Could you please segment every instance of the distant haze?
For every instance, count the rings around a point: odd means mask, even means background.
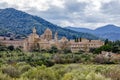
[[[113,24],[119,26],[120,26],[120,0],[0,0],[0,8],[2,9],[10,7],[8,8],[14,8],[30,13],[30,14],[39,16],[55,24],[59,25],[63,27],[68,26],[82,27],[91,29],[95,29],[95,28],[109,24]]]

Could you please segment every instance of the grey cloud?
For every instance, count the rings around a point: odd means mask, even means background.
[[[101,11],[105,14],[114,15],[119,15],[120,13],[120,1],[119,0],[115,0],[113,1],[112,1],[108,3],[104,3],[101,9],[103,10]]]
[[[46,11],[40,11],[33,9],[35,10],[31,9],[26,12],[28,12],[32,14],[39,15],[41,17],[48,19],[61,19],[59,20],[63,19],[67,19],[70,18],[66,16],[68,15],[65,16],[66,12],[62,9],[59,8],[59,9],[56,7],[52,6],[51,8]],[[35,13],[34,14],[34,12],[35,12]]]
[[[29,9],[28,10],[24,10],[24,11],[29,13],[35,15],[39,16],[55,24],[60,25],[62,21],[67,21],[71,23],[75,24],[75,26],[79,26],[79,24],[85,26],[86,23],[87,27],[91,24],[94,26],[98,26],[97,24],[111,23],[118,24],[120,17],[120,4],[119,0],[113,0],[110,2],[106,3],[102,3],[101,7],[99,12],[92,12],[92,10],[89,12],[93,14],[91,15],[85,13],[86,9],[86,5],[87,6],[91,4],[93,3],[77,2],[77,0],[65,0],[64,8],[57,7],[53,5],[49,5],[49,8],[45,11],[41,11],[37,9],[35,8],[37,7],[33,7],[25,6]],[[14,5],[10,5],[6,3],[0,3],[0,8],[12,7],[18,9],[18,6]],[[68,26],[70,26],[69,24]]]
[[[7,8],[8,7],[8,3],[4,2],[3,2],[1,3],[0,4],[0,8],[2,9],[3,8]]]
[[[14,4],[15,5],[11,5],[6,2],[0,2],[0,9],[9,8],[14,8],[18,9],[18,6]]]
[[[54,17],[58,18],[56,17],[61,18],[63,17],[63,18],[67,16],[71,17],[69,15],[74,13],[75,12],[81,14],[84,12],[85,6],[88,4],[84,3],[79,3],[75,0],[70,0],[72,1],[66,0],[65,1],[65,8],[59,8],[54,6],[50,6],[50,8],[46,11],[42,11],[38,13],[42,14],[46,14],[49,15],[49,14],[54,16],[52,17]]]
[[[66,10],[73,13],[74,12],[83,12],[87,4],[83,2],[81,3],[74,0],[68,1],[70,0],[66,0],[65,7],[66,5]]]
[[[38,10],[39,15],[48,19],[49,20],[56,22],[55,23],[59,23],[57,22],[55,21],[60,21],[58,22],[63,21],[61,20],[65,21],[64,20],[71,22],[74,22],[76,20],[77,22],[77,19],[80,23],[82,18],[80,20],[79,17],[74,17],[77,16],[81,16],[82,17],[84,13],[84,11],[86,4],[84,3],[79,3],[75,1],[71,0],[73,1],[66,1],[65,4],[65,8],[60,8],[53,6],[49,7],[51,8],[46,11],[42,12],[39,12]],[[76,15],[73,14],[76,13]],[[61,23],[57,24],[59,25]]]

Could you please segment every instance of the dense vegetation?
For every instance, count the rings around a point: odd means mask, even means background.
[[[0,80],[120,80],[120,70],[119,65],[92,65],[88,64],[90,65],[73,64],[65,65],[57,64],[51,67],[49,67],[43,66],[45,65],[35,67],[28,64],[24,62],[20,62],[18,63],[10,65],[6,64],[5,64],[0,67]]]
[[[114,64],[112,63],[116,64],[120,63],[120,58],[116,60],[117,59],[112,58],[102,57],[101,58],[96,55],[98,54],[84,53],[73,53],[75,54],[69,53],[54,53],[36,52],[23,52],[18,49],[13,49],[12,45],[4,49],[8,51],[0,51],[0,80],[39,80],[120,80],[120,70],[119,65],[113,65]],[[112,64],[112,65],[106,65],[107,64]],[[100,64],[104,64],[104,65],[100,65]]]
[[[67,29],[62,28],[47,21],[39,17],[35,16],[33,16],[24,12],[16,10],[12,8],[6,8],[8,9],[4,9],[0,10],[0,35],[5,36],[9,36],[11,35],[17,38],[22,38],[29,35],[32,31],[31,29],[35,26],[37,29],[37,31],[39,35],[43,33],[46,28],[50,28],[53,32],[53,34],[56,32],[58,32],[59,38],[63,37],[61,36],[65,36],[69,39],[75,38],[74,37],[74,36],[86,38],[93,39],[98,39],[98,38],[90,34],[86,33],[77,32]]]
[[[120,41],[119,40],[117,41],[109,41],[107,38],[105,41],[105,45],[104,45],[99,48],[92,50],[92,52],[96,54],[101,53],[101,51],[106,51],[116,53],[118,53],[119,55],[120,51]]]
[[[19,49],[21,48],[15,48],[12,46],[5,47],[5,46],[0,45],[0,80],[120,80],[120,65],[117,64],[120,64],[120,56],[111,57],[107,56],[102,56],[99,52],[94,54],[92,53],[91,53],[80,51],[77,53],[71,53],[69,49],[63,49],[61,53],[54,45],[51,49],[47,50],[42,49],[42,50],[35,49],[34,52],[23,52]],[[114,46],[120,47],[120,41],[113,42],[106,40],[105,43],[105,45],[99,48],[93,50],[90,52],[103,51],[117,51],[116,53],[120,52],[119,51],[118,48],[113,48]],[[109,47],[107,46],[111,46]]]

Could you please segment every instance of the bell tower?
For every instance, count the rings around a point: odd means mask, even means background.
[[[55,41],[58,41],[58,33],[56,32],[54,36]]]
[[[34,33],[36,33],[36,28],[34,27],[32,31]]]

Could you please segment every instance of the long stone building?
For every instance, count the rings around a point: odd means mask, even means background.
[[[104,42],[99,40],[89,40],[85,39],[81,38],[83,39],[78,39],[78,41],[70,40],[70,45],[71,43],[70,48],[72,52],[84,51],[89,52],[90,49],[98,48],[104,45]]]
[[[90,48],[97,48],[105,44],[103,43],[105,42],[103,42],[99,40],[91,40],[91,41],[86,39],[82,39],[77,42],[74,40],[69,40],[65,37],[63,37],[60,39],[58,39],[57,31],[54,35],[54,39],[53,36],[53,34],[51,30],[48,28],[46,29],[42,35],[38,35],[36,32],[35,26],[32,31],[33,31],[28,37],[22,40],[10,40],[10,38],[4,37],[0,37],[0,44],[7,46],[11,46],[11,45],[15,47],[16,49],[17,47],[22,49],[24,51],[31,51],[38,48],[39,49],[49,49],[53,46],[55,46],[59,49],[61,50],[67,48],[68,48],[73,52],[78,52],[79,50],[88,51],[89,51]]]

